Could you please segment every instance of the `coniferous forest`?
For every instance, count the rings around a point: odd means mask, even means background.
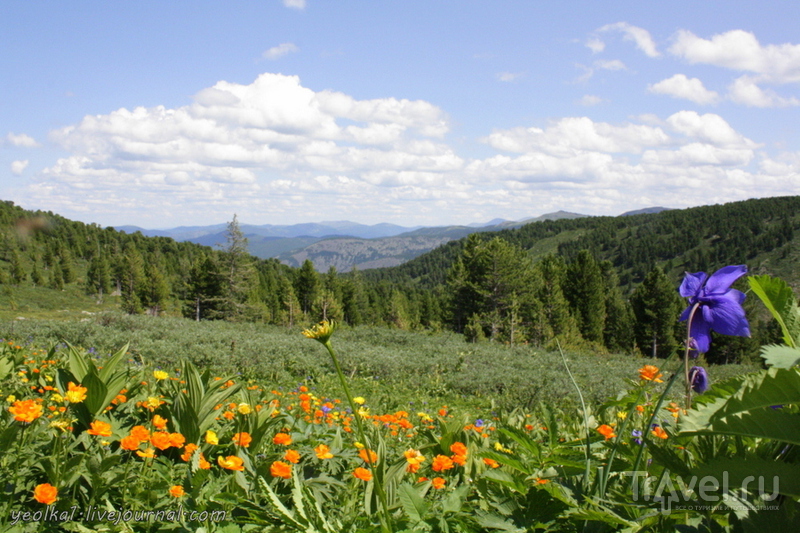
[[[148,237],[66,219],[53,213],[27,211],[9,202],[0,203],[0,279],[5,297],[13,300],[16,289],[29,286],[43,292],[78,287],[98,304],[114,298],[124,313],[302,326],[329,318],[351,325],[384,325],[405,330],[453,330],[470,342],[525,343],[548,348],[556,336],[563,345],[665,358],[681,344],[677,318],[682,304],[674,288],[685,271],[712,271],[724,265],[746,263],[751,273],[777,275],[792,283],[799,281],[796,269],[800,197],[779,197],[621,217],[595,217],[535,222],[517,229],[475,234],[452,242],[397,267],[360,271],[318,273],[309,260],[295,270],[272,259],[262,260],[247,254],[247,243],[235,214],[229,223],[226,241],[213,248],[161,237]],[[737,362],[775,334],[767,319],[754,323],[752,339],[721,338],[707,355],[709,362]]]

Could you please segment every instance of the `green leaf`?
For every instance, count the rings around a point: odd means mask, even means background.
[[[758,296],[779,324],[783,333],[783,340],[788,346],[796,347],[800,338],[800,316],[794,294],[786,282],[778,278],[763,275],[761,276],[748,276],[748,282],[754,294]]]
[[[785,442],[800,443],[800,416],[780,410],[770,409],[771,406],[800,403],[800,371],[796,368],[789,369],[772,368],[749,376],[741,380],[741,388],[736,392],[723,396],[689,411],[682,419],[680,427],[680,434],[724,434],[768,438]]]
[[[99,377],[103,382],[108,383],[110,378],[113,374],[119,362],[126,354],[129,347],[129,342],[117,352],[104,362],[103,367],[99,371]]]
[[[451,493],[443,503],[442,511],[446,513],[457,513],[462,508],[469,490],[469,485],[461,485]]]
[[[692,473],[700,478],[711,475],[721,486],[724,482],[730,490],[742,488],[746,479],[749,483],[747,487],[749,494],[754,494],[759,490],[763,490],[769,497],[775,492],[793,497],[800,497],[800,464],[786,463],[768,460],[757,457],[743,458],[717,458],[695,468]],[[776,477],[778,479],[777,488],[772,485]]]
[[[789,346],[775,345],[767,345],[762,347],[761,356],[767,365],[777,368],[787,369],[800,363],[800,349],[794,348]]]
[[[404,483],[398,487],[398,495],[403,508],[405,512],[412,521],[417,522],[421,522],[423,518],[428,511],[430,507],[420,496],[415,488],[408,483]]]

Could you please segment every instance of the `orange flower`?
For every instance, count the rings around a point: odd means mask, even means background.
[[[451,460],[454,461],[452,462],[461,466],[465,466],[466,461],[468,456],[464,455],[456,455],[458,454],[451,456]]]
[[[169,490],[170,495],[176,498],[182,497],[186,494],[182,485],[173,485]]]
[[[102,421],[96,420],[91,423],[91,428],[85,431],[90,435],[107,437],[112,435],[111,426],[109,423]]]
[[[141,441],[134,436],[130,435],[129,436],[123,437],[120,441],[120,447],[125,450],[133,451],[138,450],[139,446],[142,441]]]
[[[501,465],[498,462],[490,458],[483,458],[483,462],[488,466],[492,468],[497,468]]]
[[[290,435],[285,433],[279,433],[274,436],[273,441],[274,444],[284,445],[288,446],[292,443],[292,439]]]
[[[292,475],[292,467],[287,463],[280,461],[276,461],[271,464],[270,470],[270,474],[274,477],[280,477],[286,479],[290,479]]]
[[[668,438],[668,434],[664,431],[662,427],[658,426],[656,426],[651,432],[654,436],[662,439],[666,439]]]
[[[179,448],[184,445],[185,437],[180,433],[169,433],[169,439],[170,445],[173,447]]]
[[[144,426],[138,425],[133,427],[130,431],[130,435],[140,441],[145,441],[150,439],[150,433]]]
[[[353,473],[354,477],[368,482],[372,479],[372,475],[371,471],[367,469],[362,467],[357,467]]]
[[[446,480],[440,477],[434,477],[432,481],[432,485],[434,489],[442,489],[444,488],[446,484]]]
[[[334,456],[330,451],[329,447],[325,444],[321,444],[314,448],[315,453],[318,458],[323,460],[333,458]]]
[[[598,433],[604,436],[605,440],[608,440],[612,438],[616,437],[614,430],[611,426],[604,424],[597,428]]]
[[[33,494],[34,499],[38,502],[49,506],[57,500],[58,492],[57,488],[48,483],[47,483],[37,485],[34,489]]]
[[[197,444],[191,443],[185,445],[184,449],[184,453],[181,455],[181,459],[186,462],[190,460],[194,452],[199,448]]]
[[[245,447],[249,447],[250,443],[252,442],[252,438],[250,434],[246,432],[241,432],[234,435],[232,439],[233,443],[239,446]]]
[[[78,403],[83,402],[86,398],[87,388],[79,385],[76,385],[72,382],[68,382],[68,390],[64,397],[71,403]]]
[[[167,449],[172,446],[169,433],[163,431],[159,431],[153,433],[150,438],[150,443],[156,448],[163,451]]]
[[[240,471],[244,471],[243,460],[236,456],[231,455],[224,458],[221,456],[218,457],[218,464],[223,468],[230,470]]]
[[[201,452],[199,459],[199,468],[201,469],[205,469],[207,470],[211,468],[211,462],[207,461],[203,454]]]
[[[361,449],[359,452],[359,456],[362,460],[368,464],[373,464],[377,463],[378,459],[377,453],[371,450]]]
[[[299,453],[295,450],[287,450],[283,457],[283,459],[291,463],[296,464],[298,463],[301,457]]]
[[[16,400],[9,408],[10,412],[15,415],[15,420],[17,421],[30,423],[41,416],[43,411],[42,406],[30,398],[29,400]]]
[[[153,424],[157,429],[161,430],[165,430],[168,422],[168,420],[164,418],[157,414],[152,419]]]
[[[549,483],[550,480],[548,479],[540,478],[536,478],[536,483],[539,484],[545,484]]]
[[[454,464],[452,460],[448,457],[443,455],[437,455],[433,460],[431,468],[436,472],[438,472],[454,468]]]
[[[657,383],[662,383],[663,381],[659,378],[663,375],[659,372],[659,368],[653,365],[646,365],[639,370],[640,379],[648,381],[653,381]]]
[[[460,442],[456,442],[450,446],[450,450],[456,455],[466,456],[467,454],[467,448],[464,444]]]
[[[426,459],[419,450],[413,449],[410,448],[404,452],[404,456],[409,464],[413,464],[418,465],[425,461]]]

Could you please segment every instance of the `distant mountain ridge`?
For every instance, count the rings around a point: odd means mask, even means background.
[[[513,221],[497,218],[484,223],[473,223],[465,225],[422,227],[408,227],[387,223],[368,225],[347,221],[328,221],[287,225],[257,225],[241,224],[240,228],[248,240],[250,254],[262,258],[277,258],[288,266],[298,267],[307,259],[311,260],[318,271],[323,272],[334,266],[338,271],[348,271],[355,267],[360,270],[396,266],[425,253],[447,242],[460,239],[472,233],[516,228],[539,221],[582,218],[590,216],[563,210],[517,221]],[[129,233],[140,231],[143,235],[170,237],[178,241],[187,241],[208,246],[224,245],[226,241],[226,223],[207,226],[185,226],[169,229],[148,230],[134,226],[121,226],[114,228]]]

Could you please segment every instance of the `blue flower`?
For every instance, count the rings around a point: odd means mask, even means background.
[[[638,430],[633,430],[632,433],[633,438],[634,436],[634,441],[637,445],[641,445],[642,443],[641,436],[642,438],[642,431]]]
[[[735,281],[748,271],[745,265],[723,267],[709,277],[705,272],[687,273],[679,289],[680,295],[689,299],[689,304],[680,317],[681,321],[687,320],[693,308],[699,305],[692,318],[690,329],[690,336],[699,352],[707,352],[710,344],[710,334],[712,330],[725,335],[750,336],[749,325],[742,306],[746,296],[740,291],[730,288]]]
[[[689,378],[692,388],[696,393],[701,394],[708,390],[709,386],[709,379],[706,371],[703,367],[693,366],[689,372]]]
[[[484,421],[481,419],[477,419],[474,424],[475,427],[483,427],[484,425]]]

